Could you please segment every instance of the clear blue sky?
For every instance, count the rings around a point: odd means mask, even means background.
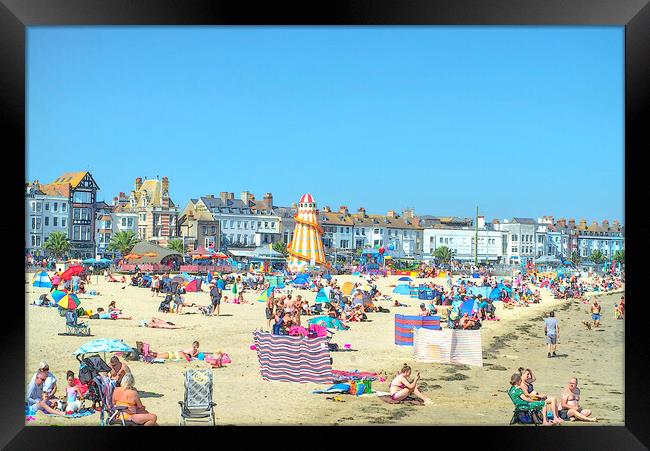
[[[109,201],[120,191],[129,192],[136,177],[169,176],[172,200],[182,208],[190,197],[248,190],[260,198],[267,191],[274,193],[275,205],[289,205],[306,192],[312,192],[320,207],[346,205],[354,211],[361,205],[371,214],[413,206],[417,214],[473,216],[477,204],[487,219],[549,215],[591,219],[623,219],[624,103],[624,27],[115,27],[29,27],[28,32],[27,179],[50,182],[66,171],[90,170],[101,188],[99,198]]]

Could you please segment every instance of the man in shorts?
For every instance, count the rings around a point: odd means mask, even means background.
[[[548,358],[556,356],[556,348],[557,340],[559,336],[559,326],[557,320],[554,316],[554,311],[551,311],[548,317],[544,319],[545,323],[545,331],[547,347],[548,354],[547,355]]]
[[[222,294],[222,290],[215,285],[217,284],[211,284],[210,292],[210,296],[212,305],[212,311],[210,315],[211,317],[216,310],[218,317],[220,313],[220,305]]]
[[[598,328],[600,324],[601,308],[596,299],[595,298],[593,304],[591,308],[592,315],[592,319],[594,322],[594,327]]]

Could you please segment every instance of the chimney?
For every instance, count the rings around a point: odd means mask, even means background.
[[[228,199],[230,200],[234,200],[234,193],[230,192],[228,194]]]
[[[402,211],[402,215],[406,218],[414,218],[414,209],[410,208],[412,209],[407,209]]]
[[[220,192],[219,196],[220,196],[221,201],[224,203],[226,203],[229,198],[228,192]],[[212,196],[207,196],[210,197]]]
[[[571,228],[575,228],[575,220],[574,218],[570,218],[569,221],[569,227]]]
[[[598,226],[598,222],[596,221],[592,221],[592,225],[590,225],[594,228],[597,228]]]
[[[324,206],[323,207],[322,211],[325,212],[330,213],[331,211],[331,210],[330,206],[326,206],[328,205]]]
[[[268,192],[264,194],[263,199],[263,200],[266,205],[267,209],[272,209],[273,205],[273,197],[272,193],[268,193]]]
[[[585,228],[587,227],[586,219],[582,218],[579,223],[579,226]]]
[[[135,190],[138,191],[142,185],[142,179],[141,177],[137,177],[135,180]]]
[[[117,205],[118,203],[118,199],[119,199],[118,197],[114,197],[113,200],[113,205]]]
[[[613,228],[619,229],[620,228],[620,224],[618,220],[615,219],[613,222]]]
[[[164,176],[163,175],[161,185],[163,194],[164,193],[167,192],[168,194],[169,190],[169,182],[168,177]]]
[[[242,193],[241,191],[241,198],[242,202],[248,206],[251,200],[251,193],[247,191],[243,191]]]
[[[560,227],[566,227],[566,222],[565,218],[561,218],[557,220],[557,226]]]
[[[339,209],[339,213],[346,215],[348,214],[348,210],[347,206],[340,206]]]
[[[391,210],[389,211],[388,211],[386,215],[388,218],[395,219],[396,217],[395,211]]]
[[[364,207],[359,207],[358,209],[358,213],[362,213],[361,214],[364,218],[366,215],[366,211]]]
[[[492,224],[498,224],[500,223],[498,219],[496,219],[496,218],[492,220]]]
[[[609,229],[609,224],[608,220],[603,220],[602,223],[602,227],[608,229]]]
[[[297,209],[297,205],[296,202],[292,202],[291,207],[293,209]]]
[[[484,228],[485,226],[485,217],[483,216],[478,216],[478,228]]]

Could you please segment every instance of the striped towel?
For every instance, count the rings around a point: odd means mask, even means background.
[[[306,338],[302,336],[274,335],[267,332],[255,331],[253,335],[259,362],[261,375],[264,380],[273,381],[298,382],[302,383],[309,382],[313,383],[332,384],[334,380],[332,372],[328,343],[330,338],[324,337]]]
[[[418,362],[431,363],[443,363],[462,364],[482,366],[482,350],[480,330],[458,330],[454,329],[432,330],[421,328],[414,329],[413,350],[414,359]]]

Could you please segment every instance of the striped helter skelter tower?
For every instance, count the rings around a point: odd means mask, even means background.
[[[298,271],[309,266],[321,266],[325,265],[325,256],[323,248],[322,237],[323,230],[318,222],[318,212],[316,209],[316,204],[311,194],[307,193],[301,197],[298,206],[298,213],[294,216],[295,224],[293,239],[287,248],[289,255],[288,268],[293,271]]]

